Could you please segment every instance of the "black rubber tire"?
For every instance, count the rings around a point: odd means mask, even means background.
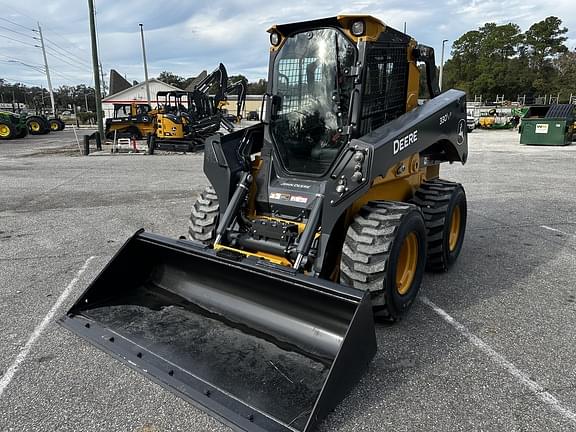
[[[28,135],[28,131],[27,127],[20,127],[19,131],[15,134],[14,138],[18,139],[26,137]]]
[[[218,224],[219,216],[219,201],[213,186],[207,186],[199,195],[192,207],[189,223],[188,236],[190,240],[194,240],[211,246],[215,237],[215,232]]]
[[[59,131],[60,129],[60,124],[57,119],[50,119],[49,122],[49,126],[51,131]]]
[[[426,254],[426,233],[423,216],[417,206],[400,202],[374,201],[366,204],[355,217],[347,232],[342,252],[340,267],[340,283],[371,292],[374,314],[377,319],[387,321],[397,321],[405,315],[416,298],[420,287],[425,268]],[[405,239],[412,232],[416,234],[418,246],[418,257],[412,282],[405,294],[400,294],[396,287],[396,274],[399,255]]]
[[[7,140],[11,139],[15,137],[16,129],[14,125],[10,122],[8,121],[0,120],[0,125],[2,125],[8,128],[8,134],[5,136],[0,136],[1,141],[2,140]]]
[[[420,207],[424,216],[427,231],[428,243],[428,253],[426,270],[433,272],[446,272],[456,261],[461,251],[464,240],[467,218],[467,204],[465,191],[461,184],[440,179],[424,182],[416,192],[412,202]],[[460,227],[456,247],[451,251],[449,245],[450,228],[456,205],[460,207]]]
[[[39,117],[43,125],[43,128],[41,134],[47,134],[51,132],[50,121],[44,117]]]
[[[63,120],[59,119],[56,119],[57,123],[58,121],[59,126],[58,131],[61,131],[65,129],[66,125]]]
[[[44,119],[38,116],[31,116],[26,120],[26,124],[30,135],[39,135],[47,133],[46,130],[47,128],[49,133],[49,126],[48,128]],[[37,123],[38,127],[37,130],[33,130],[32,122],[33,123]]]
[[[149,135],[147,141],[147,148],[148,146],[147,153],[149,155],[154,155],[155,150],[155,146],[156,136],[154,135]]]

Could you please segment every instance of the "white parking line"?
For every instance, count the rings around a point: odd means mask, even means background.
[[[0,398],[13,378],[22,362],[25,360],[33,345],[42,333],[51,322],[60,307],[70,294],[75,285],[78,281],[80,277],[85,271],[90,263],[96,256],[92,256],[87,259],[74,278],[68,285],[39,325],[35,328],[30,337],[24,346],[20,351],[14,361],[0,380]]]
[[[563,231],[547,226],[543,225],[542,224],[541,228],[558,233],[568,236],[572,236],[576,237],[576,235],[575,234],[567,233]]]
[[[427,297],[422,297],[421,301],[428,306],[445,321],[454,328],[471,343],[483,352],[501,367],[505,369],[525,387],[529,390],[543,403],[548,406],[554,411],[576,425],[576,413],[565,407],[562,404],[557,398],[548,392],[540,385],[531,379],[503,356],[493,349],[481,339],[472,333],[463,325],[457,321],[445,311],[431,301]]]

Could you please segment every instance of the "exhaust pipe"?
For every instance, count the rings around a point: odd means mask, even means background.
[[[238,259],[186,240],[175,240],[140,231],[130,238],[59,323],[130,367],[142,373],[238,430],[249,431],[309,432],[341,401],[362,375],[377,350],[369,293],[300,274],[293,270],[253,258]]]

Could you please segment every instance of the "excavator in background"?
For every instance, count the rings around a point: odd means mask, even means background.
[[[205,139],[219,131],[222,126],[229,132],[235,131],[234,124],[223,117],[223,109],[227,102],[227,95],[234,92],[238,93],[237,113],[235,118],[239,121],[244,106],[247,90],[247,81],[244,79],[228,85],[228,75],[225,67],[221,62],[217,68],[198,83],[191,92],[181,91],[159,92],[157,96],[158,112],[156,116],[155,131],[148,139],[148,153],[153,155],[155,150],[191,152],[203,148]],[[214,89],[214,96],[209,95],[210,89]]]
[[[210,183],[192,207],[188,238],[174,239],[138,230],[122,247],[59,322],[127,365],[242,431],[308,432],[314,429],[360,379],[377,350],[374,319],[394,322],[405,316],[416,299],[425,271],[444,272],[454,265],[462,249],[467,217],[466,195],[461,184],[440,178],[440,164],[468,161],[466,93],[454,89],[439,93],[433,49],[367,15],[345,15],[270,27],[270,60],[262,123],[225,135],[215,135],[205,141],[204,171]],[[425,64],[429,101],[419,107],[419,63]]]
[[[238,122],[245,103],[248,82],[244,79],[228,85],[228,76],[225,65],[221,65],[199,82],[192,91],[159,91],[156,96],[156,108],[152,109],[147,103],[133,102],[129,104],[114,104],[114,117],[106,119],[106,139],[113,139],[115,135],[122,137],[128,136],[137,139],[148,138],[148,153],[153,155],[155,150],[192,152],[203,147],[204,139],[219,131],[221,126],[229,132],[235,131],[234,123],[223,117],[223,111],[227,103],[227,94],[238,93],[238,100],[236,118]],[[211,97],[210,92],[215,93]]]
[[[247,79],[243,78],[228,86],[225,91],[225,100],[219,103],[219,108],[221,112],[221,122],[223,127],[230,132],[233,132],[235,128],[233,123],[239,123],[242,119],[242,112],[244,111],[247,92],[247,84],[248,86]],[[228,104],[227,96],[235,93],[237,94],[236,112],[233,120],[229,120],[225,114]]]

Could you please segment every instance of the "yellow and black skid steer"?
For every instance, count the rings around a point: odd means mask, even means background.
[[[112,118],[107,118],[105,122],[105,137],[108,139],[114,139],[115,136],[122,137],[126,136],[137,139],[145,138],[155,131],[154,119],[158,110],[153,110],[149,104],[134,101],[114,104],[114,112]]]
[[[205,140],[204,172],[211,184],[193,205],[188,238],[172,239],[140,230],[129,239],[63,318],[61,324],[123,362],[214,415],[237,430],[250,431],[306,432],[313,430],[359,380],[377,350],[373,318],[394,321],[405,315],[417,296],[424,271],[446,271],[456,261],[463,244],[467,210],[463,186],[439,178],[440,163],[467,162],[466,94],[452,89],[439,94],[433,50],[370,16],[346,16],[273,26],[269,31],[271,44],[268,83],[262,122],[246,129]],[[425,63],[430,101],[418,106],[419,62]]]

